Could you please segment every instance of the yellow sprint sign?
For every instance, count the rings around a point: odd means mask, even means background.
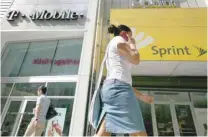
[[[116,25],[120,24],[124,24],[130,26],[133,32],[133,34],[137,43],[137,47],[139,51],[141,56],[141,60],[164,60],[183,61],[181,60],[190,61],[207,61],[207,28],[206,19],[207,13],[205,8],[201,8],[199,9],[135,9],[113,10],[111,12],[111,23]]]

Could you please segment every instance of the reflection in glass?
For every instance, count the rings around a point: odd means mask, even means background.
[[[182,136],[195,136],[197,135],[196,132],[194,124],[193,119],[191,112],[190,107],[189,105],[175,105],[175,108],[178,122],[179,126],[180,134]]]
[[[2,63],[1,64],[1,76],[4,77],[14,77],[18,75],[20,67],[21,67],[23,60],[29,45],[29,43],[20,43],[18,44],[8,44],[6,49],[1,59]]]
[[[9,83],[7,84],[1,84],[1,96],[5,96],[6,97],[10,94],[11,90],[13,84]]]
[[[172,119],[170,109],[170,105],[166,104],[155,104],[155,108],[156,118],[157,123],[158,135],[161,136],[174,136],[174,133]]]
[[[32,42],[24,43],[20,43],[8,44],[6,49],[1,59],[2,73],[1,73],[3,77],[29,76],[35,76],[58,75],[77,75],[78,71],[81,53],[82,47],[82,43],[83,39],[78,39],[62,40],[46,41]]]
[[[139,100],[141,109],[142,111],[143,118],[145,126],[146,131],[148,135],[149,136],[153,136],[153,127],[152,122],[151,109],[151,105]]]
[[[14,84],[8,84],[10,83],[6,84],[1,84],[1,114],[3,110],[7,99],[11,91],[12,85]]]
[[[14,124],[20,117],[19,108],[20,110],[21,101],[12,101],[7,112],[6,116],[1,128],[1,136],[12,136],[13,129],[14,131],[15,129]]]
[[[71,121],[71,118],[73,106],[73,99],[51,99],[52,103],[52,104],[57,111],[61,117],[59,115],[59,118],[56,117],[52,119],[47,122],[46,127],[45,135],[47,136],[53,134],[54,135],[61,134],[63,136],[68,136],[69,134],[70,125]],[[61,115],[64,114],[66,115]]]
[[[23,115],[23,117],[19,128],[17,136],[24,136],[25,132],[27,128],[27,127],[29,124],[31,120],[34,115],[33,112],[33,108],[35,108],[36,104],[36,102],[34,101],[28,101],[26,107],[25,111]]]
[[[169,92],[165,91],[154,91],[156,92],[151,92],[151,93],[154,97],[155,101],[190,101],[189,97],[188,92],[174,92],[170,91],[172,92],[168,91]]]
[[[63,82],[61,83],[48,83],[47,88],[48,86],[48,90],[47,95],[50,96],[74,96],[75,93],[76,83],[73,83]]]
[[[7,100],[6,98],[2,98],[1,96],[1,113],[2,113]]]
[[[201,92],[196,93],[192,92],[194,93],[190,93],[192,101],[193,101],[194,107],[195,108],[205,108],[206,110],[207,106],[207,93],[202,93],[204,92],[199,93]]]
[[[77,75],[78,73],[79,64],[80,60],[82,45],[82,39],[73,39],[69,40],[59,40],[58,45],[52,66],[51,74],[49,75]]]
[[[149,136],[153,136],[153,127],[152,122],[151,109],[151,105],[144,102],[140,100],[139,101],[143,117],[145,128],[148,135]],[[145,94],[149,94],[148,91],[143,91],[139,89],[138,89],[140,92]]]
[[[13,89],[11,96],[37,96],[37,91],[39,87],[39,86],[44,85],[46,84],[44,83],[16,83]]]
[[[198,131],[199,129],[198,136],[206,136],[207,134],[207,93],[205,92],[192,92],[191,94],[190,92],[191,100],[192,100],[194,107],[194,111],[196,116]]]
[[[51,65],[51,61],[53,58],[57,44],[57,41],[46,41],[42,42],[31,42],[31,43],[28,50],[22,66],[19,76],[35,76],[48,75],[50,71]]]

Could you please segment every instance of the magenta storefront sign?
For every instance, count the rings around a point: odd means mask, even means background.
[[[62,59],[54,60],[54,61],[51,59],[45,58],[47,59],[38,58],[36,60],[35,58],[32,62],[32,64],[41,65],[45,65],[52,64],[52,63],[58,66],[71,65],[79,65],[80,60],[70,59]]]

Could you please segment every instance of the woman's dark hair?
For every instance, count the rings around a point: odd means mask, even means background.
[[[114,34],[114,36],[118,36],[120,33],[120,32],[124,31],[129,32],[132,30],[127,26],[125,25],[119,25],[117,28],[115,25],[111,24],[108,28],[108,32],[111,34]]]

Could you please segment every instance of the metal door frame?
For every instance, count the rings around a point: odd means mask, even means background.
[[[190,106],[190,110],[191,110],[192,117],[196,131],[197,136],[199,132],[199,131],[197,127],[196,115],[195,114],[193,108],[194,108],[191,102],[185,101],[155,101],[154,104],[151,104],[152,121],[153,125],[153,130],[154,136],[158,136],[157,122],[156,117],[155,108],[155,104],[165,104],[170,106],[171,117],[173,125],[174,132],[175,136],[180,136],[180,132],[177,118],[175,107],[175,105],[188,105]]]

